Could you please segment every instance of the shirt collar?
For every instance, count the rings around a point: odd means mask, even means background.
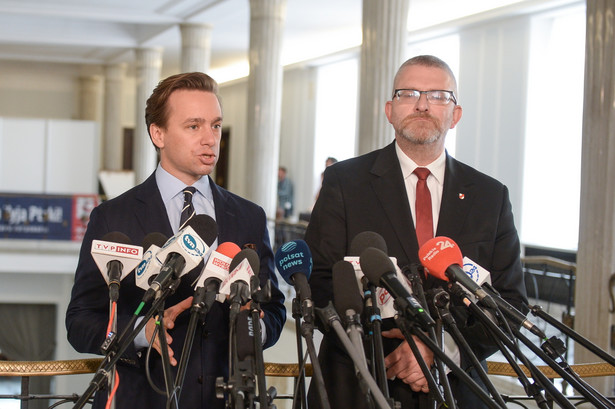
[[[405,180],[412,175],[415,169],[419,166],[410,158],[404,153],[396,142],[395,145],[396,152],[401,168],[404,179]],[[422,167],[428,168],[439,184],[443,184],[444,179],[446,151],[444,150],[434,161],[427,165]]]
[[[171,200],[177,195],[181,193],[186,186],[184,183],[164,169],[158,164],[155,174],[156,181],[161,194],[162,199],[166,203]],[[213,203],[213,195],[208,177],[202,177],[192,185],[196,188],[198,192],[202,195],[211,203]]]

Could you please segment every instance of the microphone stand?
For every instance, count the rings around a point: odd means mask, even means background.
[[[418,265],[413,263],[409,267],[405,266],[402,270],[402,273],[410,280],[411,286],[423,308],[429,310],[429,304],[427,301],[420,276]],[[457,407],[444,366],[441,360],[434,356],[437,370],[440,376],[439,377],[440,383],[443,387],[445,399],[451,409],[456,409]],[[443,344],[442,335],[442,321],[440,318],[437,322],[437,327],[440,338],[438,344],[441,350]],[[437,341],[436,332],[434,328],[428,327],[428,332],[432,340]]]
[[[459,379],[468,385],[473,392],[488,406],[493,409],[506,409],[490,398],[481,387],[450,358],[426,335],[423,332],[420,328],[413,324],[411,325],[408,320],[402,317],[398,317],[396,321],[409,344],[411,344],[412,334],[418,337],[434,354],[444,361],[444,362]],[[442,396],[440,395],[441,402],[443,402]],[[431,373],[427,371],[430,377]],[[429,376],[425,373],[426,378]]]
[[[577,342],[602,359],[613,366],[615,366],[615,358],[583,336],[557,320],[547,313],[543,311],[541,306],[535,305],[530,307],[532,314],[544,320],[555,327],[566,335],[572,338]]]
[[[367,287],[364,294],[366,318],[368,333],[368,339],[371,338],[370,350],[372,355],[372,371],[380,389],[387,400],[394,408],[394,401],[390,398],[390,394],[388,384],[386,373],[386,367],[384,361],[384,351],[382,337],[382,319],[378,306],[376,296],[376,287],[366,280],[362,283]]]
[[[206,288],[204,285],[196,289],[194,293],[187,333],[178,367],[174,385],[173,394],[170,399],[179,402],[180,397],[187,370],[187,364],[193,345],[199,318],[204,318],[208,313],[216,299],[217,292]]]
[[[488,377],[487,373],[481,365],[478,359],[456,325],[456,322],[449,309],[450,297],[448,293],[439,287],[433,294],[433,297],[430,297],[431,305],[449,333],[453,338],[456,343],[470,360],[480,378],[484,383],[494,399],[502,406],[506,408],[506,404],[502,397]]]
[[[295,320],[295,331],[297,347],[297,351],[299,374],[295,384],[296,389],[299,395],[299,399],[298,400],[295,394],[293,397],[293,409],[307,409],[307,399],[305,385],[305,364],[303,356],[303,348],[301,330],[302,321],[301,307],[298,298],[294,297],[292,301],[292,315]]]
[[[562,360],[559,364],[552,358],[535,345],[531,343],[527,337],[521,333],[519,329],[513,326],[513,331],[518,338],[539,357],[564,379],[574,388],[590,402],[598,408],[609,409],[615,408],[615,405],[589,385],[574,373],[568,364]]]
[[[128,348],[147,323],[159,310],[160,306],[163,306],[167,297],[174,293],[181,280],[175,277],[163,291],[158,298],[155,298],[148,312],[144,315],[142,320],[135,326],[136,321],[145,304],[144,301],[140,304],[118,339],[113,333],[104,342],[101,348],[105,356],[88,387],[73,407],[73,409],[79,409],[84,407],[95,392],[103,388],[105,380],[123,354]],[[168,360],[168,350],[166,350]]]
[[[323,323],[333,328],[336,334],[363,378],[368,385],[376,403],[380,409],[390,409],[389,404],[366,367],[362,362],[360,354],[355,348],[342,326],[340,319],[331,302],[324,308],[317,308],[317,311],[320,315]]]
[[[554,399],[562,407],[568,409],[575,409],[575,407],[551,382],[519,349],[515,343],[503,333],[501,329],[485,314],[479,306],[468,299],[463,289],[458,284],[449,284],[449,288],[452,294],[460,299],[470,310],[489,330],[489,334],[495,339],[497,338],[502,343],[519,359],[526,365],[533,377]],[[542,399],[537,399],[538,405],[543,405]]]
[[[267,391],[264,364],[264,360],[262,344],[262,333],[260,323],[261,303],[265,303],[271,301],[271,283],[269,279],[262,289],[258,291],[259,279],[257,276],[252,276],[251,279],[252,296],[251,311],[254,335],[253,337],[255,354],[255,360],[257,381],[259,397],[259,409],[269,409],[272,401],[269,395],[276,395],[275,388],[272,387],[270,391]]]

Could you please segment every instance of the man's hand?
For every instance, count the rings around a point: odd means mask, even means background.
[[[193,297],[191,296],[179,303],[166,309],[164,312],[164,317],[163,322],[166,330],[170,330],[174,327],[176,318],[184,311],[191,308]],[[154,332],[156,325],[156,320],[153,318],[148,321],[145,327],[145,335],[148,341],[150,341]],[[171,365],[176,367],[177,361],[173,356],[174,354],[172,349],[168,346],[168,351]],[[158,335],[157,334],[152,346],[161,354],[161,348]],[[169,346],[172,342],[172,338],[165,330],[166,336],[166,341]]]
[[[388,338],[393,338],[404,339],[404,342],[398,346],[395,350],[385,357],[385,365],[387,369],[386,373],[388,378],[397,377],[410,386],[413,391],[428,393],[429,389],[427,381],[410,347],[399,329],[395,328],[389,331],[383,331],[382,336]],[[433,352],[415,336],[413,336],[419,350],[428,367],[431,367],[434,361],[433,356]]]

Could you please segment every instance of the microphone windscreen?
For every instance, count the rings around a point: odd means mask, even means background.
[[[194,216],[187,222],[187,226],[192,227],[197,235],[209,246],[214,242],[218,234],[218,230],[217,225],[214,219],[208,215],[203,214],[199,214]]]
[[[309,279],[312,269],[312,255],[306,242],[302,240],[294,240],[284,244],[276,251],[275,258],[275,264],[280,274],[285,281],[292,286],[294,283],[292,277],[294,274],[299,273],[304,275]]]
[[[347,310],[352,309],[358,314],[361,314],[363,309],[363,301],[357,283],[354,268],[349,262],[341,260],[333,265],[332,272],[334,303],[335,308],[340,316],[344,316]]]
[[[106,233],[101,240],[105,241],[122,244],[132,244],[130,238],[125,234],[121,232],[115,231],[114,231]]]
[[[150,246],[155,245],[159,247],[161,247],[165,244],[168,239],[164,234],[157,232],[153,232],[148,234],[144,237],[142,244],[142,248],[146,250],[150,248]]]
[[[463,257],[457,244],[452,239],[442,236],[438,236],[427,241],[419,250],[419,258],[424,267],[428,270],[428,273],[442,280],[447,281],[446,271],[450,266],[456,264],[463,267]]]
[[[238,245],[232,242],[226,242],[219,244],[215,251],[228,257],[232,259],[234,257],[238,254],[241,250]]]
[[[248,248],[240,251],[241,252],[237,253],[231,262],[229,268],[230,273],[246,258],[255,275],[259,274],[260,266],[260,260],[258,254],[252,249]]]
[[[360,254],[360,263],[362,271],[371,283],[376,286],[379,286],[380,278],[386,273],[391,273],[395,274],[395,268],[392,262],[386,253],[379,249],[371,247],[368,247]]]
[[[349,250],[348,256],[355,257],[359,257],[366,248],[371,247],[379,249],[385,253],[388,253],[388,249],[385,241],[383,237],[377,233],[370,231],[365,231],[356,235],[351,242]]]

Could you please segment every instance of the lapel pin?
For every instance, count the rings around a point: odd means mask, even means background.
[[[462,193],[459,193],[459,199],[463,200],[465,197],[466,196]]]

